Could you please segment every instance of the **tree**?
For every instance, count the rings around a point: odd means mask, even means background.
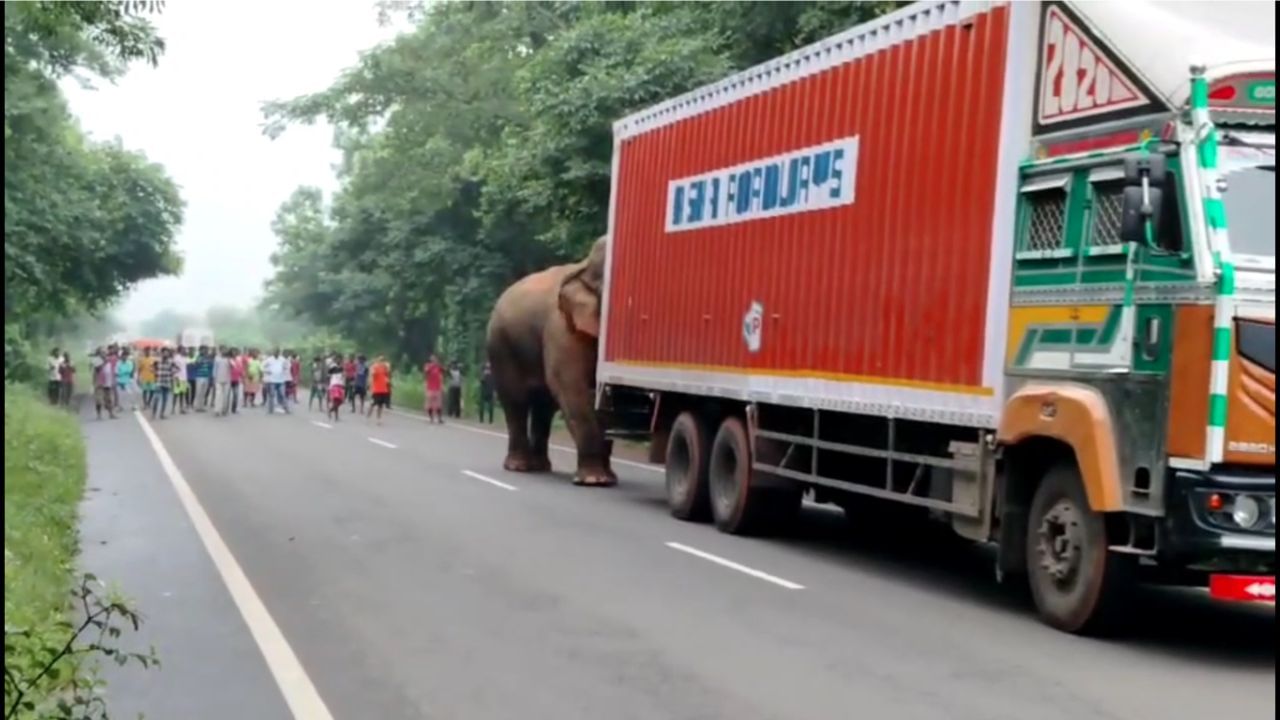
[[[6,358],[22,353],[19,344],[56,320],[84,313],[99,314],[139,280],[179,271],[181,264],[173,242],[184,212],[178,189],[160,166],[149,162],[142,154],[125,149],[119,140],[105,143],[90,141],[75,122],[57,85],[58,78],[83,71],[106,79],[117,77],[132,60],[155,63],[165,47],[144,14],[158,10],[160,3],[27,2],[5,4],[5,296]]]

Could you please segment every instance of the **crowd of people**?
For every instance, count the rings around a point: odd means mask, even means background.
[[[89,362],[96,416],[113,418],[127,406],[132,411],[148,411],[155,420],[178,414],[210,412],[218,418],[236,414],[243,408],[264,407],[267,413],[291,413],[290,405],[299,405],[298,390],[302,383],[302,360],[297,352],[277,349],[264,353],[255,348],[213,347],[143,348],[136,352],[127,346],[111,345],[93,350]],[[384,355],[370,359],[363,354],[315,355],[309,363],[309,411],[322,408],[333,421],[339,420],[343,408],[381,423],[384,411],[391,407],[392,370]],[[434,354],[422,368],[425,400],[423,408],[431,422],[443,423],[445,416],[461,418],[463,375],[459,362],[443,365]],[[49,403],[68,407],[74,394],[75,366],[68,354],[54,347],[47,361]],[[494,382],[487,362],[479,379],[479,420],[492,424],[494,411]]]

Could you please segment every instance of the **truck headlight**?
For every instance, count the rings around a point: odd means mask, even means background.
[[[1233,521],[1242,528],[1251,528],[1257,523],[1261,516],[1261,506],[1256,499],[1248,495],[1237,495],[1233,504],[1231,513]]]

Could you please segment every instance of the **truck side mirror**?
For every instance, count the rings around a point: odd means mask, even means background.
[[[1148,245],[1148,227],[1150,230],[1150,241],[1158,245],[1161,237],[1160,230],[1163,188],[1166,180],[1166,163],[1163,155],[1147,153],[1134,153],[1126,157],[1124,165],[1124,186],[1120,235],[1123,242]]]

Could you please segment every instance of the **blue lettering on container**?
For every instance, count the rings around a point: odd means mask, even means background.
[[[737,184],[736,201],[734,210],[737,215],[742,216],[747,215],[750,210],[752,195],[752,173],[749,171],[737,174]]]
[[[666,230],[672,232],[751,221],[767,217],[822,210],[852,204],[855,198],[859,137],[851,136],[823,144],[700,174],[669,182]]]

